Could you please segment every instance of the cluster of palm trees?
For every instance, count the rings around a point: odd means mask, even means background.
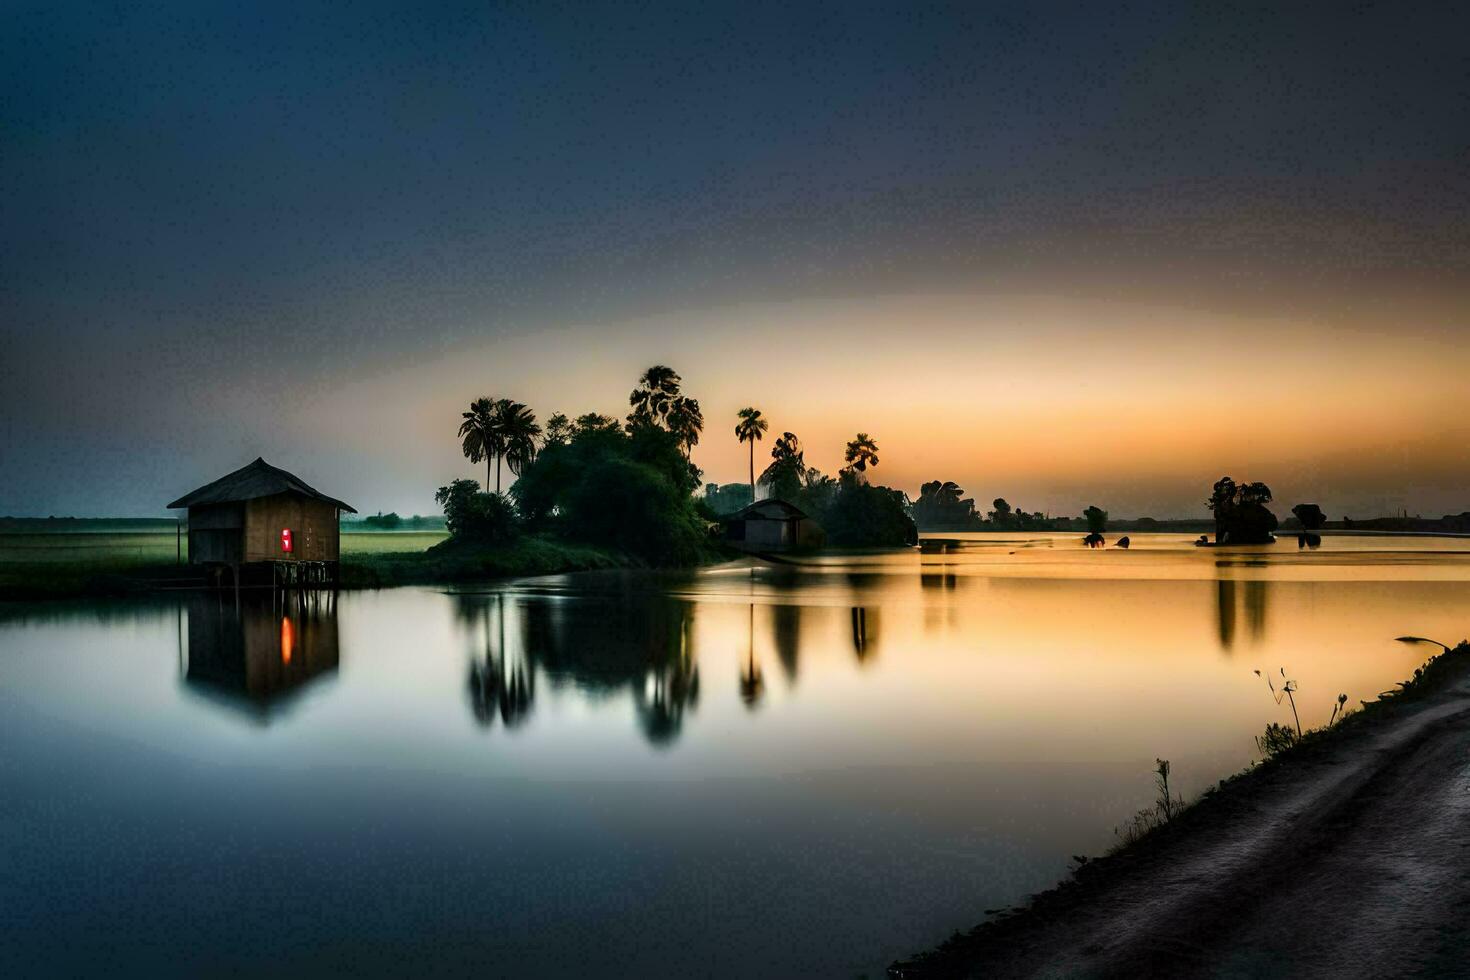
[[[754,447],[769,429],[769,424],[758,408],[747,407],[739,410],[734,431],[740,443],[750,443],[750,480],[752,499],[755,500]],[[866,433],[858,433],[853,440],[847,441],[844,457],[846,465],[841,473],[860,479],[870,466],[877,466],[879,462],[877,442]],[[786,431],[775,442],[771,454],[774,461],[763,474],[762,480],[784,466],[804,463],[804,455],[799,439],[794,433]]]
[[[496,494],[501,491],[501,464],[505,462],[516,475],[535,458],[536,442],[542,431],[529,407],[511,399],[482,397],[471,403],[468,411],[462,412],[462,421],[458,431],[464,454],[472,463],[487,462],[486,488],[488,492],[492,462],[495,474]]]
[[[530,407],[510,399],[483,397],[474,400],[463,414],[458,432],[464,454],[472,463],[486,462],[486,491],[493,471],[496,494],[500,494],[502,463],[516,476],[534,460],[543,431]],[[629,398],[631,410],[627,418],[628,426],[651,425],[673,433],[687,460],[704,429],[704,418],[698,400],[683,394],[681,375],[666,365],[654,365],[643,372]],[[740,442],[750,445],[749,470],[752,500],[755,496],[754,446],[770,428],[759,408],[747,407],[739,410],[734,432]],[[844,474],[857,477],[879,462],[877,444],[867,433],[860,433],[846,445]],[[547,442],[562,442],[581,429],[617,424],[611,418],[588,414],[571,423],[562,412],[549,417],[545,433]],[[803,455],[797,435],[786,431],[776,442],[771,455],[777,464],[801,463]]]

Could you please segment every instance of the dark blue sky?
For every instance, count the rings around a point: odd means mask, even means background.
[[[142,513],[253,447],[285,464],[308,449],[288,433],[341,382],[413,360],[488,349],[486,387],[502,389],[517,367],[492,362],[497,336],[746,303],[960,290],[1095,294],[1230,312],[1321,317],[1422,308],[1438,330],[1463,325],[1470,250],[1470,17],[1460,8],[1390,4],[759,4],[540,4],[463,5],[163,4],[7,5],[0,37],[0,427],[6,449],[0,513]],[[317,474],[362,482],[367,504],[412,508],[434,474],[374,478],[359,450],[326,452]],[[270,407],[242,418],[246,392]]]

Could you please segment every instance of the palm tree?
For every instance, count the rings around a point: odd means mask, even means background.
[[[525,465],[534,460],[536,449],[536,440],[541,434],[541,428],[536,422],[534,413],[524,404],[507,399],[500,399],[495,403],[494,418],[500,446],[500,456],[509,466],[513,474],[518,476]],[[500,493],[500,467],[497,459],[496,474],[496,494]]]
[[[745,407],[738,412],[739,421],[734,430],[739,442],[750,442],[750,482],[753,502],[755,498],[755,479],[753,463],[754,445],[770,427],[757,408]]]
[[[462,451],[471,463],[487,462],[487,476],[484,486],[489,493],[490,471],[490,461],[498,458],[503,449],[496,422],[496,400],[486,397],[481,397],[470,403],[469,411],[463,412],[458,434],[462,439]]]
[[[701,408],[697,400],[681,395],[676,395],[670,404],[666,418],[668,429],[674,434],[683,450],[687,460],[693,448],[698,442],[703,429],[704,421]]]
[[[681,377],[671,368],[664,365],[654,365],[646,370],[639,379],[639,386],[630,394],[629,402],[634,410],[629,420],[644,420],[658,425],[667,419],[681,390]]]
[[[849,471],[865,472],[869,465],[875,466],[879,463],[877,443],[867,434],[859,432],[854,439],[848,442],[846,446],[845,457]]]

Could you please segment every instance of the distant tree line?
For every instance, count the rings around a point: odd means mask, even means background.
[[[912,502],[912,513],[920,529],[942,531],[1062,531],[1079,529],[1084,523],[1089,530],[1102,531],[1106,526],[1107,512],[1095,507],[1089,507],[1083,520],[1067,517],[1055,517],[1042,513],[1028,513],[1023,509],[1015,508],[1004,498],[993,499],[990,510],[982,513],[973,499],[964,496],[965,491],[952,481],[934,480],[921,485],[919,498]]]
[[[623,420],[592,412],[572,418],[557,411],[542,426],[529,406],[506,398],[477,397],[462,414],[457,433],[467,459],[486,465],[484,485],[461,479],[439,488],[434,498],[444,509],[446,527],[457,542],[504,543],[528,531],[615,549],[661,564],[691,564],[707,554],[720,520],[762,498],[788,501],[816,520],[833,546],[884,546],[914,543],[919,530],[1085,531],[1096,541],[1109,525],[1109,512],[1092,504],[1077,518],[1026,512],[998,496],[984,512],[954,481],[926,481],[913,501],[902,491],[872,483],[871,475],[881,463],[878,442],[862,431],[844,446],[844,464],[833,476],[807,465],[801,438],[788,429],[772,440],[768,461],[757,475],[756,449],[770,431],[770,422],[753,405],[738,410],[732,434],[748,451],[748,483],[705,484],[690,455],[704,433],[705,421],[699,401],[683,392],[681,375],[665,365],[654,365],[640,375]],[[1279,521],[1267,507],[1273,496],[1267,484],[1220,478],[1205,503],[1213,518],[1216,544],[1270,543]],[[1293,507],[1294,525],[1312,533],[1327,519],[1315,503]],[[361,519],[359,527],[387,530],[410,526],[395,513]],[[503,493],[503,470],[508,468],[516,480]],[[1159,522],[1142,519],[1128,523],[1140,530]]]
[[[446,525],[444,517],[414,515],[410,517],[402,517],[395,512],[389,512],[355,518],[344,518],[341,522],[341,528],[345,531],[401,531],[442,530]]]

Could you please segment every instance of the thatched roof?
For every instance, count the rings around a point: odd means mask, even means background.
[[[776,520],[805,519],[809,516],[799,508],[787,501],[775,498],[757,501],[726,517],[724,521],[749,520]]]
[[[170,509],[212,504],[242,501],[287,493],[293,493],[330,503],[349,513],[356,513],[355,509],[343,502],[319,492],[289,472],[270,465],[259,457],[252,463],[201,487],[167,505]]]

